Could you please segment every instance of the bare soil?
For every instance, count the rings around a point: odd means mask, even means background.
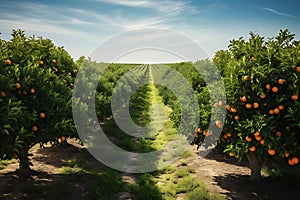
[[[268,177],[265,174],[259,182],[251,182],[249,179],[250,171],[247,162],[238,163],[235,158],[229,157],[225,155],[216,149],[210,152],[205,159],[201,159],[198,155],[195,147],[191,146],[190,150],[193,155],[185,160],[187,166],[195,169],[196,176],[202,179],[209,191],[226,195],[226,199],[239,199],[243,200],[254,199],[297,199],[300,195],[300,184],[286,180],[280,177],[276,178]],[[59,168],[65,165],[68,160],[73,159],[78,159],[78,152],[85,151],[78,141],[72,140],[68,140],[69,144],[57,146],[58,150],[53,151],[51,147],[41,148],[37,145],[31,149],[32,156],[31,159],[33,163],[32,172],[26,177],[21,176],[18,170],[18,163],[9,164],[5,169],[0,171],[0,199],[28,199],[28,193],[30,193],[30,188],[23,188],[19,185],[30,182],[36,187],[48,186],[63,176],[67,176],[60,172]],[[91,177],[86,176],[79,179],[75,179],[69,178],[69,187],[71,187],[73,192],[64,195],[58,199],[86,199]],[[129,183],[134,183],[136,180],[134,175],[124,174],[124,180]],[[96,165],[100,168],[104,166],[100,163],[91,157],[86,159],[90,162]],[[43,194],[31,194],[35,199],[39,199]],[[177,199],[183,199],[182,193]],[[54,190],[59,188],[52,187]],[[122,196],[128,196],[126,193]]]

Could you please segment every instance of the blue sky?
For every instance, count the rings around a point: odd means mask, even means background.
[[[175,30],[191,38],[203,47],[211,58],[218,49],[226,49],[231,39],[238,38],[242,36],[247,38],[250,31],[255,32],[266,37],[266,38],[276,36],[280,29],[284,29],[288,28],[292,33],[296,34],[296,39],[300,38],[300,16],[299,11],[300,5],[300,1],[284,0],[275,0],[271,1],[263,0],[254,0],[250,1],[242,0],[186,0],[143,0],[139,1],[133,0],[71,0],[61,1],[57,0],[47,1],[30,0],[26,1],[14,0],[16,1],[1,0],[0,11],[0,30],[2,39],[9,39],[12,29],[19,28],[25,30],[26,34],[46,37],[51,39],[56,45],[65,47],[72,57],[76,59],[81,55],[89,56],[92,51],[100,44],[112,37],[123,32],[143,28],[159,28]]]

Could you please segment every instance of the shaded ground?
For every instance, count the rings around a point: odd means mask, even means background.
[[[0,199],[40,199],[41,195],[47,197],[46,199],[87,199],[87,193],[92,183],[93,178],[86,174],[79,176],[75,176],[66,174],[62,174],[59,168],[68,165],[68,160],[77,159],[88,164],[100,169],[105,167],[88,155],[78,142],[73,140],[69,140],[70,145],[64,146],[58,146],[55,151],[49,147],[41,149],[37,146],[32,149],[33,156],[32,159],[34,166],[31,168],[35,171],[30,176],[22,178],[17,170],[18,163],[9,164],[5,169],[0,172]],[[278,178],[265,177],[258,183],[249,182],[249,177],[250,171],[246,163],[237,163],[234,158],[228,157],[217,150],[211,151],[205,159],[200,159],[197,155],[196,149],[191,146],[192,155],[184,160],[185,165],[195,169],[196,176],[202,179],[210,191],[226,195],[228,199],[293,199],[300,196],[299,183]],[[123,174],[123,179],[129,183],[136,183],[135,176],[130,174]],[[129,199],[129,194],[125,192],[115,196],[121,199]],[[183,199],[184,195],[180,194],[176,199]],[[63,196],[56,196],[56,192],[60,190],[63,191],[57,193]],[[176,163],[179,165],[183,162],[180,160]],[[62,178],[67,181],[61,182]]]

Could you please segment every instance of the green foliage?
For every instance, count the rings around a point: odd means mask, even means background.
[[[51,40],[33,36],[29,37],[25,36],[24,31],[18,30],[13,30],[12,35],[12,39],[8,41],[0,40],[0,90],[1,94],[0,101],[0,116],[1,120],[0,125],[0,159],[9,159],[14,156],[19,158],[21,168],[27,169],[30,164],[28,157],[28,150],[37,143],[43,144],[49,142],[56,143],[59,136],[63,135],[72,137],[76,136],[75,132],[75,128],[72,121],[71,102],[72,89],[77,68],[69,54],[61,47],[56,47]]]
[[[299,149],[300,138],[298,134],[300,130],[299,116],[300,104],[298,100],[292,100],[291,97],[299,94],[300,84],[300,76],[296,69],[300,64],[300,42],[293,40],[294,36],[287,29],[279,33],[277,37],[266,40],[262,37],[251,32],[248,42],[241,38],[230,41],[229,50],[217,52],[214,60],[223,73],[223,79],[225,84],[228,101],[228,114],[226,120],[226,124],[223,130],[224,134],[221,140],[226,152],[230,153],[240,159],[249,151],[251,146],[260,161],[277,157],[281,157],[288,161],[293,157],[300,157],[300,147]],[[272,149],[276,152],[274,156],[268,154],[268,149]],[[287,151],[289,156],[284,156]]]

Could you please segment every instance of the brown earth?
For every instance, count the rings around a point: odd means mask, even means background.
[[[254,183],[249,180],[250,170],[246,162],[238,163],[235,158],[229,157],[225,155],[218,150],[214,150],[209,153],[206,158],[200,160],[195,147],[191,146],[190,150],[193,155],[185,160],[187,166],[195,169],[196,176],[202,179],[209,191],[226,195],[227,199],[239,199],[244,200],[251,199],[297,199],[300,195],[300,184],[286,180],[282,178],[273,178],[264,176],[259,182]],[[26,199],[27,195],[26,193],[30,192],[30,188],[26,188],[24,183],[32,182],[32,187],[40,187],[50,185],[63,176],[68,176],[61,173],[59,168],[66,165],[67,160],[78,159],[78,152],[86,150],[76,140],[68,140],[69,144],[57,146],[55,151],[50,147],[40,148],[36,146],[31,149],[33,166],[33,171],[28,177],[22,177],[18,171],[18,163],[9,164],[5,169],[0,171],[0,199]],[[69,187],[72,187],[72,193],[68,193],[58,199],[86,199],[87,192],[91,181],[91,177],[85,176],[79,180],[71,177],[68,179]],[[100,168],[105,168],[100,163],[91,157],[79,158],[84,159],[96,166]],[[134,175],[124,174],[123,177],[126,182],[134,183],[136,180]],[[30,194],[36,199],[40,199],[41,194]],[[182,193],[177,199],[183,199]],[[15,187],[23,184],[25,188],[19,187]],[[129,196],[125,193],[118,196]],[[60,189],[55,186],[52,190]]]

